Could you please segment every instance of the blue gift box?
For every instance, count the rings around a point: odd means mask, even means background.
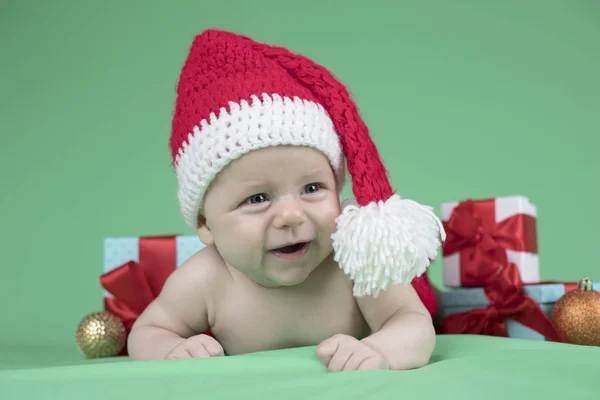
[[[440,300],[444,318],[452,314],[488,307],[489,301],[486,296],[483,288],[459,288],[440,292]],[[557,300],[565,294],[565,286],[562,284],[539,284],[535,285],[525,285],[522,292],[537,302],[545,313],[549,318],[553,307]],[[513,320],[508,319],[506,323],[509,337],[522,339],[541,340],[546,340],[543,335]],[[593,290],[600,291],[600,282],[593,283]]]
[[[110,237],[104,239],[103,256],[103,273],[109,272],[130,261],[139,261],[139,237]],[[197,236],[180,235],[175,237],[176,245],[176,267],[180,266],[195,253],[204,247],[204,245]],[[104,296],[111,296],[105,289]]]

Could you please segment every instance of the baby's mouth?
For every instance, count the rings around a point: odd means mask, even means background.
[[[311,242],[300,242],[295,244],[294,244],[275,249],[270,250],[270,254],[271,253],[280,258],[291,260],[298,259],[302,257],[306,252]]]
[[[299,251],[305,247],[308,243],[309,242],[301,242],[299,243],[275,249],[273,251],[282,253],[286,254],[293,253]]]

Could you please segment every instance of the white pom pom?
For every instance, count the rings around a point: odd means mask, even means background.
[[[423,275],[432,260],[437,257],[438,248],[445,239],[445,233],[442,223],[430,207],[421,205],[411,200],[401,199],[399,195],[394,195],[384,202],[372,203],[365,206],[347,205],[337,219],[337,231],[332,235],[335,260],[341,268],[354,282],[354,296],[359,297],[369,295],[376,297],[380,292],[396,284],[409,284],[414,278]]]

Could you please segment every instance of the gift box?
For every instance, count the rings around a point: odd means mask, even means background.
[[[536,208],[525,196],[508,196],[490,199],[470,200],[459,202],[449,202],[441,204],[441,216],[448,236],[443,249],[443,285],[450,288],[467,287],[483,287],[495,273],[495,269],[508,261],[514,263],[518,268],[522,282],[526,284],[539,282],[539,264],[536,223],[537,213]],[[508,259],[503,261],[503,257]]]
[[[463,322],[468,320],[466,313],[472,313],[471,317],[479,319],[478,325],[485,328],[480,332],[470,332],[468,333],[493,334],[492,324],[504,322],[508,337],[535,340],[550,340],[538,331],[526,326],[510,317],[510,306],[514,308],[515,315],[521,312],[520,319],[539,318],[532,309],[530,316],[522,314],[522,307],[510,305],[503,311],[493,310],[485,310],[491,303],[483,288],[458,288],[439,293],[443,317],[445,319],[450,316],[462,315]],[[545,316],[549,320],[554,304],[568,291],[576,288],[576,283],[545,283],[530,285],[523,285],[522,293],[537,304]],[[600,281],[593,284],[593,290],[600,291]],[[507,314],[507,317],[498,322],[501,313]],[[462,333],[455,331],[454,333]]]
[[[153,240],[172,240],[174,247],[173,262],[172,264],[174,268],[180,267],[183,263],[195,253],[204,247],[204,245],[197,236],[193,236],[174,235],[172,236],[140,237],[110,237],[104,239],[103,258],[103,274],[106,274],[126,264],[131,261],[140,262],[140,244],[146,241],[146,246],[153,247]],[[111,296],[113,295],[104,289],[104,296]]]
[[[195,253],[204,247],[198,237],[194,236],[171,235],[169,236],[129,237],[105,238],[103,257],[104,261],[103,272],[100,276],[100,283],[104,290],[104,310],[113,314],[122,321],[127,336],[135,322],[143,312],[158,296],[169,276],[188,259]],[[128,355],[125,347],[119,355]],[[205,334],[213,335],[208,330]]]
[[[136,262],[140,260],[140,241],[158,238],[173,238],[175,246],[175,266],[179,267],[190,257],[195,253],[204,247],[204,245],[197,236],[193,236],[174,235],[172,236],[142,237],[112,237],[104,239],[103,252],[103,272],[107,273],[132,260]]]

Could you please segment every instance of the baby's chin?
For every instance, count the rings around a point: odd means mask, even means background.
[[[316,264],[311,266],[298,267],[283,271],[277,271],[271,274],[272,281],[277,283],[281,287],[289,287],[304,284],[311,284],[307,282],[312,276],[316,277],[310,281],[317,279],[320,274],[317,270],[328,269],[333,263],[334,255],[332,251]]]
[[[291,264],[269,263],[264,264],[262,268],[249,270],[242,268],[234,268],[240,273],[261,286],[268,288],[278,288],[291,287],[307,283],[307,281],[317,269],[330,265],[333,261],[333,248],[331,251],[311,257],[303,262],[295,265]]]
[[[305,265],[304,266],[282,267],[277,267],[265,270],[258,276],[252,278],[259,284],[265,287],[272,288],[280,288],[297,286],[306,282],[318,265],[309,266]]]
[[[290,287],[299,285],[303,283],[307,280],[311,273],[315,268],[295,268],[285,271],[273,271],[265,276],[266,285],[264,286],[271,287]]]

